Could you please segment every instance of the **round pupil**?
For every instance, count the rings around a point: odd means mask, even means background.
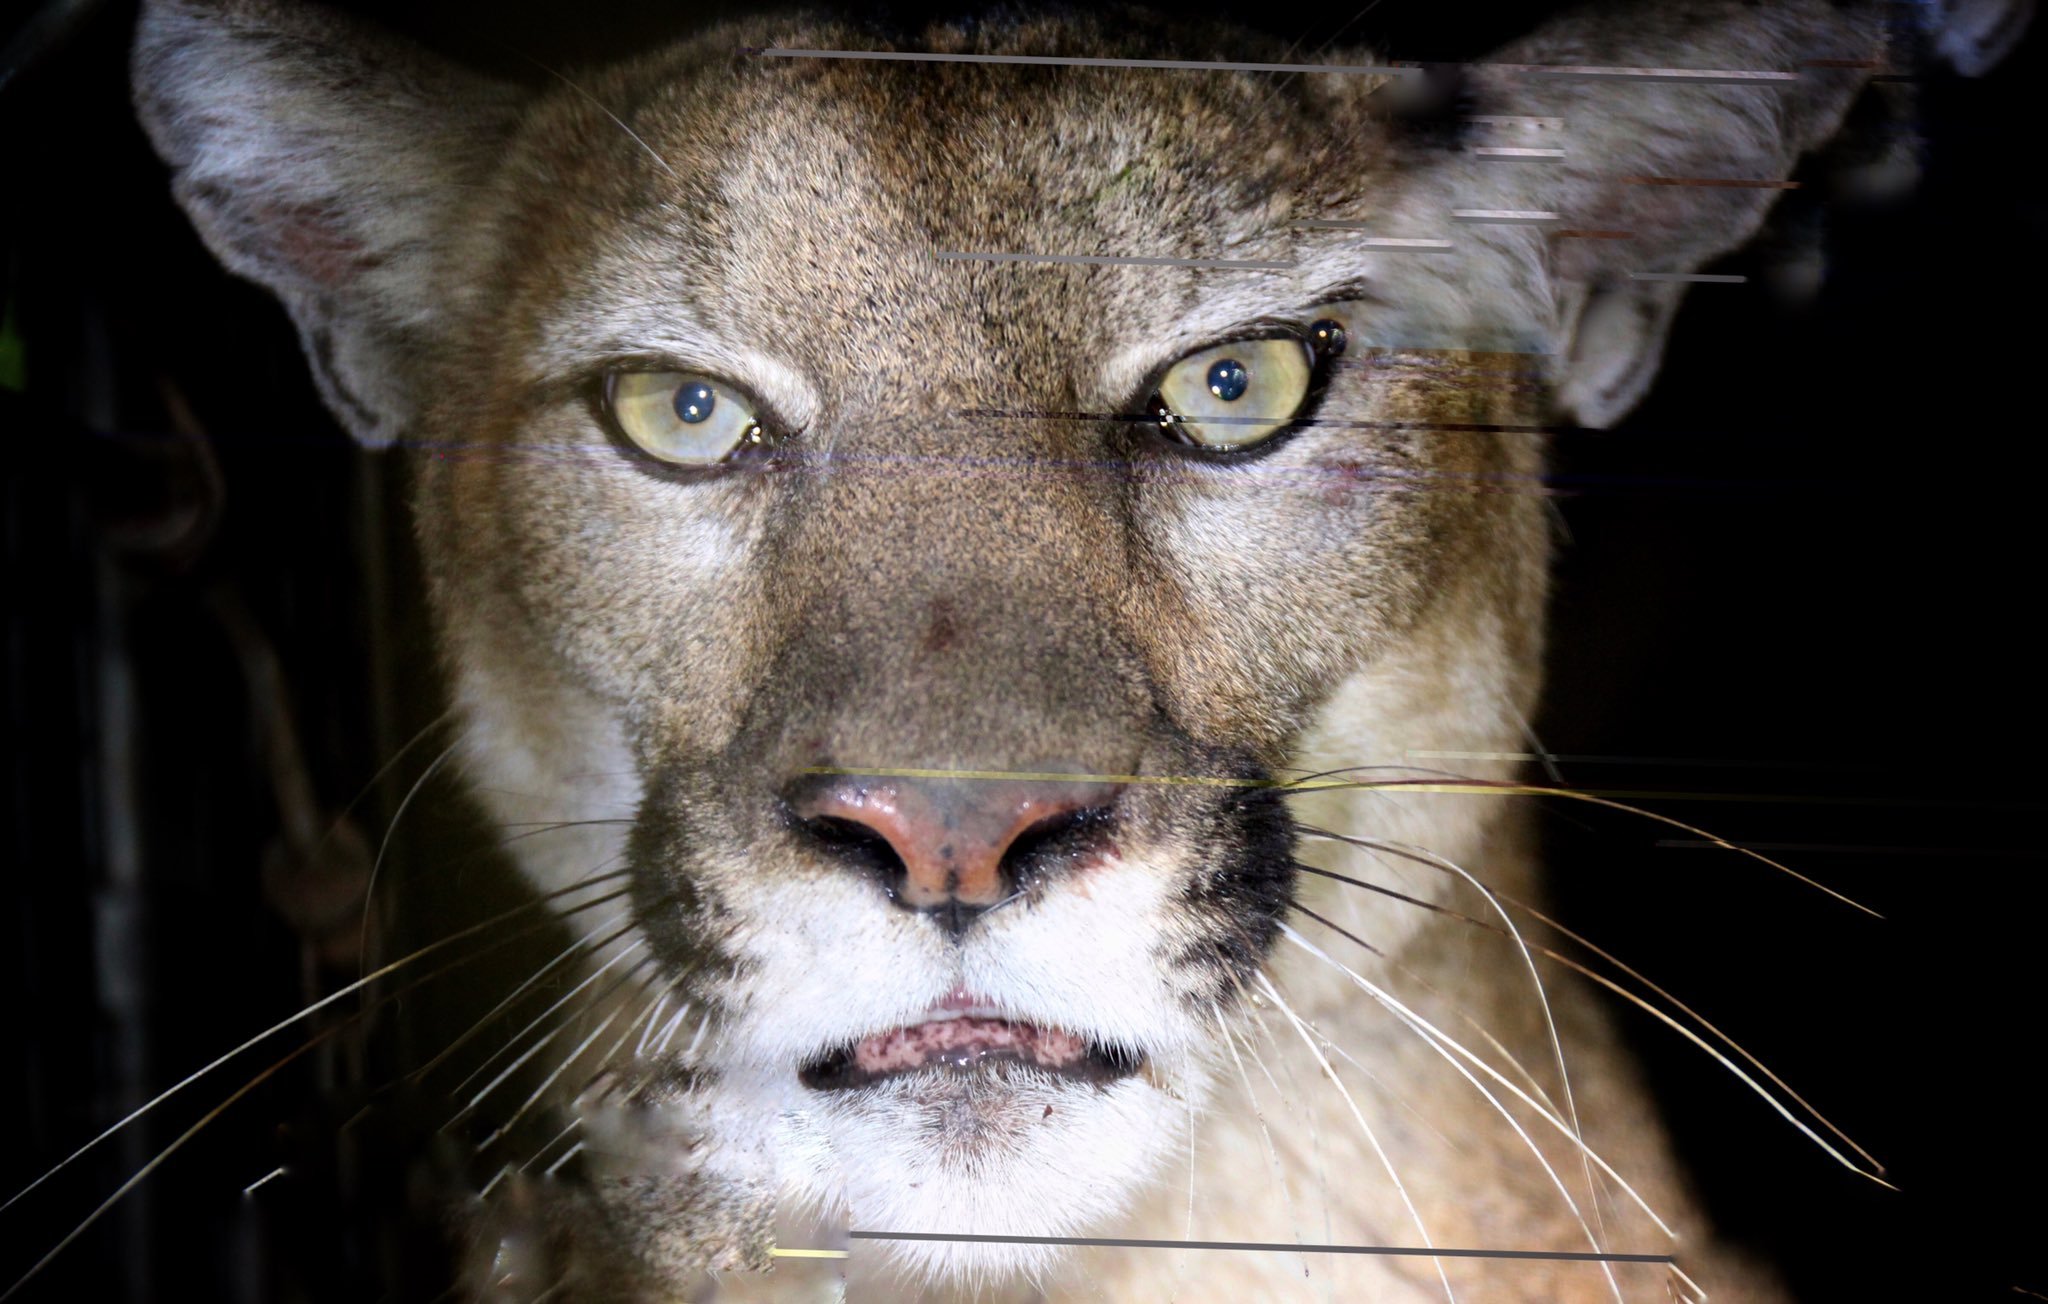
[[[1321,319],[1311,324],[1311,333],[1313,341],[1318,350],[1329,356],[1335,356],[1343,353],[1347,340],[1346,332],[1342,323],[1332,319]]]
[[[1222,359],[1213,364],[1207,374],[1208,386],[1213,395],[1227,402],[1239,399],[1248,387],[1248,372],[1242,363],[1234,359]]]
[[[679,387],[674,402],[675,410],[683,422],[695,424],[708,419],[715,405],[715,393],[709,385],[701,382],[695,382]]]

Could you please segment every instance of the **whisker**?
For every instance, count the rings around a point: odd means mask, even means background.
[[[447,745],[424,769],[399,804],[386,828],[364,889],[362,917],[359,933],[358,954],[363,957],[362,966],[368,966],[370,953],[369,940],[375,889],[395,832],[411,804],[433,776],[455,751],[461,741],[459,737]]]
[[[1691,1019],[1749,1063],[1830,1132],[1870,1165],[1868,1172],[1821,1144],[1823,1150],[1861,1175],[1879,1181],[1886,1167],[1725,1031],[1622,960],[1537,909],[1503,892],[1501,899],[1548,926],[1614,966]],[[1781,1113],[1786,1112],[1775,1097],[1655,1006],[1572,958],[1538,944],[1532,948],[1539,955],[1607,988],[1699,1045]],[[1499,927],[1447,907],[1336,872],[1298,862],[1295,868],[1402,901],[1482,929],[1499,932]],[[1360,842],[1404,858],[1410,854],[1396,845]],[[1311,836],[1337,838],[1341,835],[1304,829]]]
[[[1266,1149],[1273,1186],[1280,1192],[1287,1209],[1289,1223],[1297,1243],[1304,1243],[1306,1239],[1301,1230],[1299,1214],[1286,1184],[1282,1167],[1263,1109],[1259,1105],[1252,1082],[1236,1047],[1236,1035],[1219,1006],[1212,1002],[1211,1009],[1245,1091],[1246,1098]],[[1310,1270],[1306,1255],[1300,1259],[1304,1275]]]
[[[292,1063],[372,1014],[398,1001],[437,978],[473,962],[527,934],[521,933],[502,939],[471,954],[461,956],[414,978],[396,990],[379,996],[376,1001],[309,1036],[307,1040],[261,1070],[207,1112],[124,1181],[21,1276],[0,1296],[0,1302],[11,1298],[95,1224],[125,1196],[228,1109]],[[374,980],[400,964],[407,963],[444,944],[460,939],[466,933],[454,935],[399,961],[338,992],[270,1031],[281,1030],[365,982]],[[137,1111],[131,1118],[169,1098],[179,1087],[174,1087]],[[76,1153],[81,1154],[113,1132],[108,1131]],[[233,1056],[216,1061],[215,1067]],[[200,1076],[196,1074],[180,1087]],[[46,1173],[37,1184],[51,1176]],[[33,1185],[16,1196],[25,1195]],[[495,921],[486,921],[479,929]]]
[[[661,1015],[665,1012],[668,1001],[677,983],[673,982],[660,994],[659,1000],[650,1008],[645,1029],[635,1048],[634,1059],[643,1058],[648,1044],[660,1022]]]
[[[685,1002],[678,1009],[663,1031],[653,1050],[654,1055],[658,1056],[664,1053],[691,1007],[691,1003]]]
[[[318,1033],[258,1073],[201,1117],[124,1181],[68,1233],[40,1258],[0,1296],[0,1302],[10,1299],[104,1216],[109,1210],[208,1125],[240,1100],[286,1067],[348,1027],[351,1021],[344,1021]]]
[[[1498,916],[1520,957],[1534,987],[1560,1082],[1565,1115],[1575,1136],[1580,1136],[1581,1123],[1577,1111],[1568,1069],[1550,1001],[1528,945],[1506,909],[1490,888],[1458,864],[1425,848],[1375,840],[1368,846],[1367,841],[1317,830],[1337,840],[1372,850],[1382,847],[1405,851],[1411,859],[1419,859],[1437,869],[1454,874],[1478,892]],[[1584,1172],[1595,1221],[1599,1222],[1597,1189],[1589,1166]]]
[[[579,882],[503,912],[425,946],[366,975],[263,1030],[183,1078],[122,1117],[0,1204],[2,1213],[76,1161],[193,1084],[274,1035],[293,1026],[379,980],[426,957],[516,917],[544,907],[557,898],[626,873],[619,871]],[[501,940],[466,959],[473,959],[550,926],[545,922]],[[627,895],[624,890],[583,905],[578,910]]]
[[[1425,990],[1444,998],[1461,1020],[1515,1071],[1545,1107],[1555,1108],[1546,1090],[1530,1069],[1489,1031],[1446,994],[1408,967],[1387,957],[1381,948],[1345,929],[1346,938],[1365,951],[1384,960]],[[1447,908],[1357,879],[1296,861],[1294,867],[1303,872],[1327,876],[1346,883],[1383,892],[1387,895],[1487,931],[1506,936],[1500,927]],[[1320,922],[1330,922],[1306,908],[1296,907]],[[1376,1082],[1381,1080],[1360,1064],[1359,1069]],[[1426,1120],[1410,1106],[1410,1112],[1427,1126]],[[1538,952],[1548,955],[1539,945]]]
[[[505,847],[529,838],[564,829],[596,826],[629,825],[635,822],[629,818],[589,818],[585,819],[538,822],[515,822],[499,824],[495,827],[506,829],[517,829],[522,830],[500,841],[497,846]]]
[[[642,138],[610,109],[589,92],[566,76],[522,51],[518,51],[519,55],[559,80],[600,111],[652,158],[663,171],[673,178],[679,176],[672,167]]]
[[[1281,1100],[1308,1100],[1308,1094],[1296,1077],[1291,1064],[1261,1007],[1244,989],[1242,981],[1234,974],[1232,981],[1245,1008],[1255,1014],[1251,1022],[1274,1050],[1281,1074],[1288,1078],[1288,1084],[1281,1086],[1266,1067],[1264,1057],[1259,1055],[1260,1066]],[[1307,1152],[1313,1163],[1317,1191],[1321,1198],[1323,1239],[1334,1239],[1335,1234],[1331,1220],[1330,1186],[1323,1142],[1317,1112],[1307,1109],[1301,1116],[1309,1134]],[[1390,1093],[1406,1107],[1407,1102],[1396,1093]]]
[[[607,971],[645,944],[645,937],[635,940],[592,972],[517,1032],[451,1091],[450,1095],[458,1095],[545,1020],[594,983]],[[508,1077],[568,1026],[565,1022],[549,1032],[513,1061],[470,1100],[444,1127],[453,1127],[466,1117]],[[601,994],[599,999],[617,989],[615,985]],[[629,978],[634,971],[630,969],[624,977]]]
[[[621,912],[578,939],[524,980],[445,1048],[422,1066],[406,1075],[406,1081],[417,1083],[483,1030],[552,970],[571,957],[587,951],[599,951],[630,931],[633,925],[618,927],[627,917],[627,912]],[[618,928],[593,947],[589,940],[606,930]]]
[[[1546,1109],[1485,1061],[1384,990],[1319,949],[1285,923],[1280,924],[1284,935],[1303,949],[1342,972],[1371,997],[1420,1034],[1454,1068],[1472,1080],[1450,1055],[1454,1051],[1523,1102],[1567,1139],[1573,1142],[1599,1169],[1618,1184],[1666,1236],[1676,1236],[1670,1226],[1599,1153],[1574,1136],[1555,1112]],[[1517,1131],[1521,1130],[1497,1099],[1480,1087],[1482,1093]],[[1303,913],[1348,938],[1348,930],[1304,909]],[[1571,1203],[1568,1191],[1563,1191],[1567,1204]]]
[[[514,1111],[506,1120],[476,1146],[476,1153],[480,1154],[508,1132],[546,1092],[588,1049],[591,1044],[624,1012],[616,1009],[583,1039],[563,1062],[552,1071]]]
[[[1692,1019],[1748,1062],[1824,1127],[1865,1160],[1879,1175],[1885,1171],[1884,1165],[1784,1081],[1759,1058],[1706,1018],[1622,960],[1540,910],[1502,892],[1502,899],[1610,964]],[[1571,965],[1567,958],[1546,952],[1558,962]]]
[[[592,1088],[609,1076],[616,1077],[616,1057],[625,1042],[656,1002],[652,1000],[646,1000],[615,1041],[599,1057],[598,1062],[600,1067],[573,1092],[569,1099],[573,1102],[580,1102]],[[680,979],[676,979],[665,985],[661,995],[664,1001]],[[645,996],[648,984],[643,981],[641,995]]]
[[[558,1144],[583,1124],[583,1117],[577,1114],[558,1132],[541,1146],[536,1149],[532,1157],[519,1169],[523,1173],[530,1172],[533,1166],[537,1162]]]
[[[1310,1036],[1305,1026],[1263,972],[1255,975],[1265,993],[1294,1028],[1325,1074],[1334,1085],[1387,1173],[1417,1229],[1425,1248],[1434,1248],[1434,1243],[1423,1220],[1398,1172],[1349,1092]],[[1443,1260],[1431,1259],[1436,1268],[1447,1299],[1456,1303]]]
[[[578,1154],[586,1150],[586,1142],[580,1139],[542,1173],[545,1177],[552,1178],[558,1171]]]
[[[1365,781],[1336,783],[1322,782],[1311,787],[1298,783],[1274,785],[1282,796],[1338,790],[1387,791],[1407,790],[1428,793],[1484,793],[1508,796],[1547,796],[1582,802],[1627,813],[1689,833],[1717,847],[1752,859],[1876,919],[1885,918],[1882,914],[1852,898],[1749,847],[1734,844],[1706,830],[1664,814],[1601,795],[1567,788],[1509,782],[1493,782],[1467,778],[1448,783],[1418,780]]]
[[[1436,1044],[1439,1038],[1451,1045],[1457,1044],[1388,995],[1333,959],[1317,950],[1296,932],[1283,923],[1285,934],[1329,964],[1335,965],[1366,987],[1384,1007],[1395,1012],[1413,1030],[1424,1036],[1425,1043],[1434,1046],[1442,1058],[1455,1069],[1480,1093],[1521,1140],[1550,1180],[1585,1235],[1592,1250],[1597,1253],[1605,1252],[1599,1238],[1573,1198],[1568,1187],[1522,1125],[1496,1096]],[[1618,1304],[1625,1304],[1611,1264],[1602,1261],[1601,1269]],[[1575,1142],[1581,1153],[1590,1153],[1583,1140],[1568,1130],[1566,1135]],[[1318,1052],[1318,1058],[1335,1081],[1337,1076]],[[1551,1120],[1564,1131],[1563,1123],[1552,1115]],[[1267,978],[1264,983],[1269,991],[1277,991]],[[1477,1060],[1469,1051],[1464,1051],[1467,1057]],[[1427,1034],[1422,1033],[1425,1026],[1430,1030]]]

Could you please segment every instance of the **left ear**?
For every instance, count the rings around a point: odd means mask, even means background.
[[[1488,110],[1562,119],[1566,156],[1526,193],[1559,216],[1547,261],[1560,364],[1556,392],[1563,417],[1602,428],[1623,418],[1646,393],[1659,368],[1668,333],[1693,275],[1754,238],[1802,156],[1830,141],[1870,77],[1896,64],[1902,33],[1886,28],[1899,6],[1799,0],[1767,4],[1714,0],[1704,3],[1579,10],[1496,53],[1483,77]],[[1919,44],[1966,74],[1984,71],[2013,44],[2032,7],[2028,0],[1957,0],[1930,11]]]

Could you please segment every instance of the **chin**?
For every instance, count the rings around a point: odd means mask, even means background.
[[[781,1118],[782,1152],[796,1161],[784,1179],[790,1195],[822,1222],[870,1232],[1034,1236],[1084,1236],[1115,1220],[1175,1154],[1185,1155],[1189,1115],[1206,1091],[1206,1075],[1168,1082],[1149,1064],[1105,1078],[1059,1073],[1011,1060],[964,1067],[926,1067],[856,1086],[801,1093],[805,1099]],[[1062,1246],[897,1239],[873,1244],[878,1256],[907,1282],[975,1288],[1043,1276],[1067,1252]]]

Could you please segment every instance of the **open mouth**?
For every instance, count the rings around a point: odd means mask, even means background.
[[[955,996],[940,1004],[920,1020],[828,1051],[799,1068],[799,1080],[808,1088],[821,1091],[857,1087],[924,1070],[977,1073],[1017,1066],[1080,1082],[1105,1083],[1129,1076],[1139,1069],[1143,1057],[1128,1049],[1098,1045],[1070,1032],[1008,1017],[1000,1010]]]

